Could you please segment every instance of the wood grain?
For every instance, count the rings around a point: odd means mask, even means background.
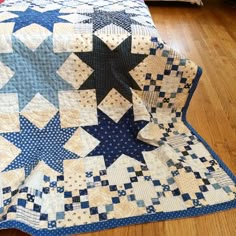
[[[164,40],[175,49],[181,53],[186,55],[203,68],[203,75],[191,103],[188,114],[188,120],[198,132],[211,146],[232,171],[236,175],[236,16],[235,11],[229,3],[218,0],[205,0],[202,8],[193,6],[189,4],[182,4],[160,3],[150,6],[151,13],[161,35]],[[82,234],[85,236],[140,236],[144,235],[153,236],[159,235],[172,236],[190,236],[206,235],[211,236],[231,236],[236,235],[236,209],[223,212],[197,217],[167,221],[124,227],[92,233]],[[1,230],[0,236],[25,236],[25,234],[15,230]]]

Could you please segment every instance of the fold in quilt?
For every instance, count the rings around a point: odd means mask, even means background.
[[[147,7],[142,1],[134,0],[119,1],[115,0],[52,0],[31,1],[15,0],[6,0],[0,7],[0,228],[17,228],[34,235],[62,235],[92,231],[131,224],[198,215],[235,207],[235,177],[203,140],[186,121],[186,111],[201,74],[201,69],[190,60],[180,55],[162,41],[154,25]]]

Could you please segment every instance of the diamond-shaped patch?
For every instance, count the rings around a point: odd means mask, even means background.
[[[132,105],[131,103],[118,92],[113,88],[102,101],[99,105],[99,109],[105,113],[107,115],[115,122],[119,122],[119,121]]]
[[[100,142],[100,141],[95,138],[84,130],[85,129],[79,128],[78,128],[71,138],[68,141],[64,146],[64,148],[82,157],[84,157],[92,151]]]
[[[25,117],[36,126],[40,129],[44,128],[48,123],[54,116],[58,110],[55,106],[48,101],[48,100],[38,93],[37,93],[33,99],[29,102],[21,112],[21,114]]]
[[[86,64],[79,58],[73,53],[72,53],[60,68],[57,72],[63,79],[69,83],[76,89],[78,89],[93,72],[93,69],[91,68]]]
[[[33,51],[34,51],[40,46],[43,41],[51,35],[51,32],[45,28],[37,24],[32,24],[19,30],[15,33],[14,32],[14,36],[15,36],[24,43],[27,47]]]
[[[113,50],[123,42],[126,38],[130,36],[130,35],[127,31],[120,27],[113,24],[109,24],[111,25],[106,26],[101,29],[96,31],[94,34],[98,37],[112,50]]]

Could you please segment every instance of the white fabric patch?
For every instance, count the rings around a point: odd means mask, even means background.
[[[37,127],[40,129],[44,128],[55,115],[57,113],[58,109],[45,98],[39,93],[37,93],[33,98],[24,108],[21,112],[21,116],[22,115],[25,117]]]

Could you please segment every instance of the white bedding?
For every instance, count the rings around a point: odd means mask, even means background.
[[[145,0],[146,2],[151,1],[171,1],[175,2],[173,1],[184,2],[188,2],[193,4],[197,4],[202,6],[203,4],[202,0]]]

